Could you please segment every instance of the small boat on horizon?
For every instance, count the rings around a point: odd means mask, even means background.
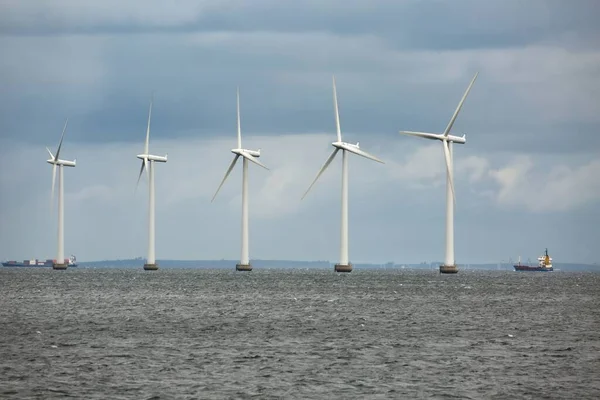
[[[535,271],[546,272],[553,271],[552,258],[548,254],[548,249],[546,248],[544,255],[538,257],[538,265],[534,266],[521,264],[520,257],[518,263],[514,265],[515,271]]]

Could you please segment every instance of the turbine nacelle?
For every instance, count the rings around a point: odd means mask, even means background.
[[[56,160],[51,159],[47,160],[47,163],[54,165],[64,166],[71,167],[75,167],[76,165],[76,160],[71,161],[63,160]]]
[[[136,156],[139,159],[147,161],[166,162],[167,162],[167,155],[163,156],[159,156],[147,154],[140,154]]]
[[[335,141],[337,142],[332,142],[332,144],[333,146],[341,149],[345,148],[345,149],[349,148],[353,148],[360,149],[359,142],[356,143],[356,144],[344,142],[342,141]]]
[[[358,141],[357,144],[348,143],[340,141],[332,142],[332,146],[336,148],[336,150],[343,150],[348,151],[352,153],[383,164],[384,162],[378,158],[360,149]]]
[[[413,136],[420,137],[432,140],[438,140],[451,142],[459,144],[466,144],[466,135],[461,136],[457,136],[448,134],[448,135],[432,133],[423,132],[405,131],[401,131],[398,133]]]
[[[244,154],[242,153],[248,154],[253,157],[256,158],[260,157],[260,149],[256,150],[252,150],[246,149],[236,148],[238,149],[232,149],[231,151],[232,153],[240,156],[244,156]]]

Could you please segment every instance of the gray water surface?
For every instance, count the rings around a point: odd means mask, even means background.
[[[42,268],[1,268],[0,273],[0,398],[95,398],[102,399],[187,398],[355,398],[600,399],[600,273],[522,273],[503,271],[462,271],[456,275],[441,275],[433,271],[399,270],[359,271],[345,275],[323,270],[258,270],[248,273],[225,270],[167,269],[152,272],[135,269],[72,269],[60,272]]]

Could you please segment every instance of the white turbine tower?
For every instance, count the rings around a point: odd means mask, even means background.
[[[67,117],[63,130],[59,144],[55,155],[46,147],[47,150],[51,158],[47,160],[48,163],[53,165],[52,191],[51,198],[53,204],[56,175],[56,171],[57,165],[59,170],[59,175],[58,208],[58,236],[57,257],[53,264],[53,269],[63,270],[67,268],[68,262],[64,257],[64,180],[63,167],[76,167],[76,160],[70,161],[62,160],[59,158],[62,144],[68,121]]]
[[[167,162],[167,155],[163,156],[158,156],[149,154],[149,146],[150,124],[153,101],[152,97],[150,104],[146,136],[143,153],[136,156],[142,160],[141,168],[138,177],[136,188],[145,169],[148,178],[149,190],[149,207],[148,244],[148,253],[146,262],[144,265],[144,270],[157,270],[158,268],[155,257],[155,199],[154,176],[154,162]]]
[[[359,143],[354,144],[343,142],[341,132],[339,117],[335,78],[333,76],[333,96],[336,126],[337,132],[337,140],[331,144],[335,148],[320,170],[311,184],[302,197],[303,200],[321,175],[334,159],[340,149],[342,153],[342,184],[341,193],[342,197],[341,202],[341,230],[340,253],[339,263],[335,265],[334,270],[337,272],[352,272],[352,265],[349,261],[348,248],[348,165],[347,152],[348,152],[382,163],[382,161],[374,156],[367,153],[359,148]]]
[[[407,131],[400,131],[400,133],[429,139],[442,141],[447,173],[447,185],[446,192],[447,196],[446,207],[446,247],[444,264],[440,266],[440,273],[458,273],[458,268],[455,262],[454,249],[454,214],[455,192],[453,178],[453,160],[452,143],[466,144],[466,135],[460,136],[449,135],[450,131],[467,96],[478,75],[476,72],[457,107],[448,125],[442,134]]]
[[[250,150],[242,148],[241,135],[240,110],[239,99],[239,87],[237,90],[237,148],[230,150],[235,156],[226,172],[224,177],[211,201],[213,202],[221,188],[234,167],[239,157],[243,158],[242,198],[242,230],[241,253],[240,263],[236,265],[236,271],[251,271],[252,269],[249,258],[249,253],[248,210],[248,160],[268,170],[268,168],[256,159],[260,156],[260,150]]]

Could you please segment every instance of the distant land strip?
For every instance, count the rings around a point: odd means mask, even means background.
[[[268,260],[254,259],[250,261],[254,268],[283,269],[326,269],[333,268],[334,263],[326,261]],[[160,268],[187,268],[222,269],[235,268],[237,260],[166,260],[156,260]],[[391,262],[379,264],[373,263],[353,263],[354,269],[421,269],[425,270],[429,269],[437,271],[442,262],[436,260],[435,262],[409,263],[401,263]],[[107,260],[95,261],[78,261],[79,267],[88,268],[135,268],[143,266],[144,258]],[[460,270],[513,270],[513,263],[487,263],[459,264]],[[554,269],[560,271],[581,271],[600,272],[600,265],[596,264],[568,263],[553,263]]]

